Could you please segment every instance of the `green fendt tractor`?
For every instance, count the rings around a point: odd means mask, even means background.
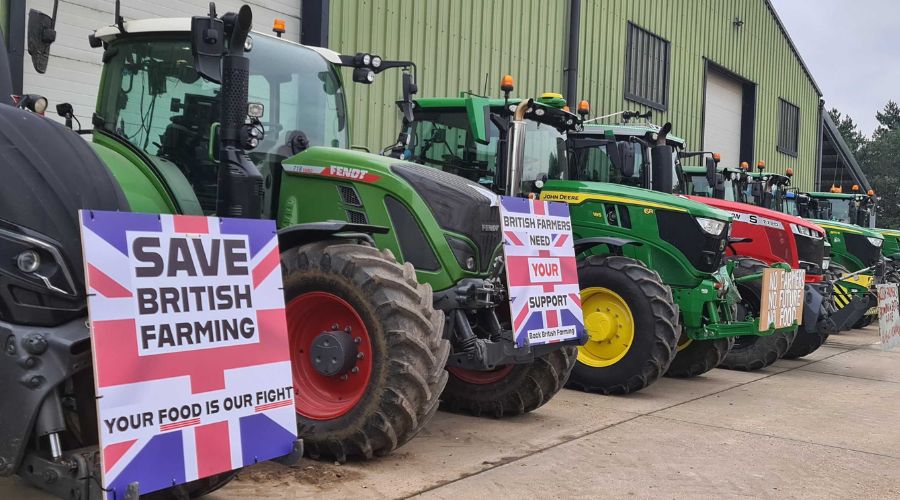
[[[561,131],[542,122],[549,109],[566,105],[559,94],[545,94],[528,119],[523,179],[528,191],[544,199],[569,203],[579,259],[579,277],[588,342],[580,348],[570,384],[580,389],[617,394],[629,393],[647,386],[663,374],[685,377],[699,375],[717,366],[728,352],[734,336],[755,334],[792,336],[795,328],[759,332],[757,319],[739,318],[739,300],[731,270],[723,261],[731,219],[727,213],[681,197],[613,183],[623,171],[630,175],[644,165],[640,155],[645,152],[659,158],[657,165],[673,162],[673,151],[667,145],[637,150],[613,140],[569,141]],[[505,162],[505,145],[509,139],[504,118],[518,102],[464,94],[457,98],[427,98],[415,100],[413,121],[404,124],[405,148],[394,148],[405,157],[494,189],[503,184],[497,177]],[[605,182],[594,182],[572,160],[574,150],[595,146],[607,146]],[[759,279],[759,274],[742,279]]]
[[[134,211],[156,213],[207,214],[275,218],[279,229],[299,431],[311,456],[341,459],[384,454],[409,440],[430,418],[439,404],[453,411],[501,417],[532,411],[550,400],[563,386],[575,361],[575,347],[566,343],[516,348],[509,326],[496,196],[476,183],[414,164],[349,149],[349,123],[339,67],[353,66],[354,81],[368,83],[391,62],[369,54],[343,56],[326,49],[307,47],[262,33],[251,32],[246,47],[252,117],[237,131],[219,126],[223,95],[220,86],[201,78],[191,62],[188,19],[125,22],[95,31],[91,43],[104,49],[102,78],[93,123],[93,145],[122,187]],[[218,139],[234,134],[247,144],[253,169],[231,171],[209,151]]]

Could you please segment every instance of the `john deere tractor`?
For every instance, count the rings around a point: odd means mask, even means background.
[[[563,386],[576,360],[573,342],[517,347],[512,337],[505,288],[497,196],[480,185],[424,166],[349,149],[349,123],[339,67],[352,66],[355,81],[368,82],[391,62],[370,54],[341,55],[325,49],[307,47],[262,33],[250,32],[245,45],[252,116],[236,130],[226,129],[219,117],[227,111],[224,87],[199,77],[200,69],[191,63],[189,19],[122,22],[96,31],[90,39],[104,50],[103,71],[93,123],[92,144],[121,186],[133,210],[152,213],[221,214],[275,219],[279,228],[299,430],[310,456],[341,460],[385,454],[410,439],[427,423],[440,403],[447,410],[498,417],[528,413],[550,400]],[[235,136],[249,147],[250,168],[235,172],[210,150],[222,138]]]
[[[569,129],[568,138],[560,130],[543,123],[549,109],[566,105],[559,94],[544,94],[532,113],[526,114],[528,139],[523,176],[528,191],[544,199],[569,203],[579,258],[579,276],[588,342],[578,350],[578,360],[569,384],[581,389],[621,395],[644,388],[663,374],[685,377],[699,375],[717,366],[725,357],[736,335],[777,335],[786,350],[795,328],[759,331],[757,319],[749,317],[741,307],[731,267],[723,261],[731,220],[727,213],[684,198],[629,186],[620,181],[644,167],[643,154],[652,154],[659,168],[675,159],[672,148],[666,145],[637,150],[613,138],[572,139],[580,134]],[[483,97],[465,93],[456,98],[424,98],[415,100],[413,121],[407,124],[408,146],[402,153],[414,161],[497,189],[508,137],[504,118],[518,101]],[[586,169],[582,154],[597,155]],[[743,279],[759,279],[758,274]]]
[[[795,269],[804,269],[806,278],[803,325],[783,357],[794,358],[810,354],[824,343],[830,333],[849,328],[858,320],[861,313],[858,307],[844,308],[837,307],[829,266],[829,245],[823,228],[802,218],[769,209],[783,188],[776,182],[754,182],[746,164],[732,168],[719,165],[718,155],[711,152],[686,152],[684,139],[669,135],[666,141],[678,151],[673,191],[730,212],[735,218],[732,231],[733,241],[728,247],[729,258],[737,261],[740,268],[759,268],[781,262]],[[596,135],[610,133],[621,140],[646,141],[659,130],[652,124],[632,123],[623,125],[587,125],[584,132]],[[732,360],[725,360],[728,367],[742,350],[758,347],[758,338],[737,339],[736,348],[732,350]],[[687,166],[680,163],[689,158],[703,158],[703,166]],[[743,296],[754,296],[753,285],[745,283],[741,286]],[[761,162],[758,166],[761,172],[765,164]],[[647,179],[639,179],[639,183],[645,184]]]

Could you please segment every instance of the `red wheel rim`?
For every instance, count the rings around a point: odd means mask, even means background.
[[[514,365],[511,364],[498,367],[493,370],[487,371],[469,370],[460,368],[452,367],[447,368],[450,373],[458,379],[464,382],[476,385],[485,385],[498,382],[506,377],[512,370]]]
[[[354,308],[342,298],[330,293],[317,291],[304,293],[296,297],[287,304],[286,309],[295,396],[295,407],[298,414],[313,420],[329,420],[346,414],[360,401],[367,389],[372,373],[372,350],[371,341],[364,323]],[[309,358],[310,348],[314,340],[320,333],[333,330],[336,324],[339,331],[349,327],[352,338],[358,339],[357,348],[362,357],[356,361],[355,367],[359,371],[347,373],[343,376],[324,376],[315,370]]]

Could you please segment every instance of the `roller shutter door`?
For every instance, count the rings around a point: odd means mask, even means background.
[[[705,150],[717,152],[721,154],[723,166],[737,166],[741,160],[740,156],[743,97],[743,88],[741,83],[714,70],[710,70],[707,74],[705,94],[704,141],[703,146]]]

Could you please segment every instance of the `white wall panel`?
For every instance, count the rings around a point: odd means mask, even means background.
[[[100,76],[102,49],[92,49],[88,44],[88,36],[96,29],[113,23],[114,0],[61,0],[56,25],[57,39],[51,48],[51,56],[47,72],[42,75],[35,72],[26,52],[24,67],[24,92],[42,94],[49,99],[52,113],[55,118],[55,105],[61,102],[71,102],[83,126],[90,127],[90,118],[95,106],[97,88]],[[254,29],[265,32],[270,32],[273,19],[280,18],[287,20],[285,38],[299,41],[300,25],[300,0],[217,0],[216,5],[219,14],[236,9],[246,3],[252,7],[254,16]],[[187,17],[204,14],[208,11],[209,0],[122,0],[121,13],[126,20],[159,17]],[[48,14],[52,12],[53,0],[27,0],[26,9],[38,9]]]

